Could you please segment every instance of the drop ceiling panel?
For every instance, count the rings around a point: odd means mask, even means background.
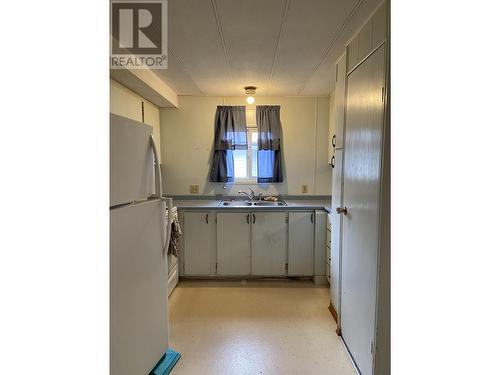
[[[254,85],[258,87],[258,93],[265,94],[265,90],[272,67],[281,26],[281,22],[286,3],[286,0],[275,0],[271,1],[265,0],[242,1],[228,0],[217,0],[217,5],[230,64],[231,73],[236,86],[243,92],[243,87],[247,85]]]
[[[333,88],[332,75],[333,63],[341,56],[347,42],[375,9],[381,0],[335,0],[169,0],[169,23],[168,27],[169,49],[169,69],[155,72],[180,95],[236,96],[243,95],[243,86],[254,85],[258,87],[257,96],[328,95]]]
[[[214,14],[211,0],[169,0],[168,5],[168,44],[173,54],[184,64],[184,68],[201,92],[205,94],[212,94],[226,90],[230,92],[232,85],[224,53],[220,39],[217,23]]]
[[[358,0],[343,0],[333,1],[312,0],[308,1],[292,1],[288,13],[282,34],[276,64],[276,69],[272,79],[270,94],[282,95],[283,90],[288,91],[290,95],[299,95],[309,77],[321,61],[330,44],[339,33],[344,22],[354,8]]]
[[[301,92],[301,95],[309,96],[314,95],[329,95],[333,91],[334,87],[333,79],[334,65],[333,55],[329,53],[323,62],[311,77],[309,78]]]
[[[176,93],[184,95],[203,95],[203,94],[184,67],[184,64],[180,61],[169,51],[168,58],[168,69],[157,69],[153,72],[161,79],[165,82],[168,82],[169,85]]]

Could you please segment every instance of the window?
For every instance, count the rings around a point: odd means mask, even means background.
[[[257,183],[257,154],[258,148],[257,144],[258,136],[257,128],[248,127],[247,133],[248,145],[248,149],[244,150],[233,150],[235,181],[242,183]]]

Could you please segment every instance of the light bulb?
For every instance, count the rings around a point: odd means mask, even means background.
[[[247,103],[249,104],[253,104],[255,102],[255,98],[252,96],[248,96],[246,99]]]

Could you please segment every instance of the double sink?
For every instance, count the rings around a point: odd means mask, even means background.
[[[229,201],[221,201],[218,206],[227,207],[253,207],[251,206],[258,207],[271,207],[286,206],[287,204],[283,201],[276,201],[278,202],[270,201],[246,201],[233,200]]]

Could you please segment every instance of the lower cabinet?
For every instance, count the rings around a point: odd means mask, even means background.
[[[314,271],[314,213],[310,212],[290,212],[289,217],[288,270],[288,275],[293,276],[312,276]]]
[[[216,271],[217,275],[250,275],[250,261],[251,257],[250,246],[250,218],[251,214],[246,212],[241,212],[231,213],[217,213],[217,260]]]
[[[315,272],[314,260],[315,248],[315,214],[311,211],[282,211],[226,212],[217,211],[199,212],[184,211],[183,216],[183,229],[181,257],[183,261],[183,276],[249,276],[312,276]],[[325,275],[324,271],[317,270],[319,275]]]
[[[263,276],[282,276],[286,274],[286,212],[256,212],[251,214],[252,222],[251,249],[251,274]]]
[[[207,212],[185,212],[184,215],[183,239],[184,243],[184,275],[190,276],[203,275],[211,275],[211,258],[213,253],[213,249],[215,241],[215,225],[214,214]]]

